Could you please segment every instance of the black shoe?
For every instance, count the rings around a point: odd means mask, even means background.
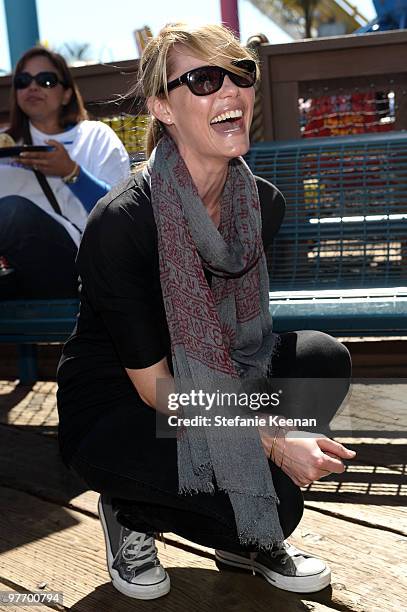
[[[281,546],[275,547],[271,552],[245,553],[238,554],[215,550],[216,563],[219,569],[224,569],[227,565],[260,574],[275,587],[292,592],[307,593],[317,592],[329,585],[331,581],[331,571],[327,564],[309,554],[299,550],[287,542],[283,542]]]
[[[170,580],[166,570],[162,567],[158,558],[153,536],[129,530],[118,523],[110,501],[104,495],[99,498],[98,510],[105,537],[108,570],[115,588],[122,593],[133,598],[147,600],[160,597],[168,593],[170,589]]]

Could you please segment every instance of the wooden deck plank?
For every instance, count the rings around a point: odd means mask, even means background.
[[[392,439],[384,438],[366,438],[362,439],[355,437],[343,437],[339,436],[334,439],[357,451],[355,463],[376,466],[384,466],[390,469],[396,470],[407,476],[407,438],[396,438]]]
[[[66,468],[60,457],[57,440],[50,436],[37,435],[22,429],[0,425],[0,484],[25,491],[51,501],[65,505],[71,504],[86,512],[96,514],[96,506],[97,494],[89,491],[87,485],[75,474]]]
[[[269,612],[271,600],[275,610],[307,610],[312,603],[312,610],[337,609],[359,612],[370,610],[371,601],[381,610],[401,610],[403,605],[402,576],[407,567],[401,558],[400,549],[406,551],[407,537],[403,541],[402,547],[398,536],[367,527],[355,526],[338,519],[327,517],[308,511],[293,540],[300,546],[326,559],[331,565],[334,573],[333,596],[328,588],[318,594],[304,596],[282,592],[272,587],[259,578],[251,575],[217,571],[212,559],[158,543],[160,558],[169,571],[173,585],[171,594],[157,603],[132,602],[116,593],[110,584],[106,570],[103,537],[97,520],[75,511],[64,509],[21,492],[2,488],[0,492],[0,525],[1,577],[28,590],[35,590],[39,583],[46,582],[49,590],[63,591],[66,606],[78,611],[126,611],[131,609],[170,612],[193,609],[205,612],[212,610]]]
[[[407,393],[407,379],[395,379],[395,381],[388,381],[385,385],[382,380],[379,384],[372,381],[368,384],[362,384],[352,383],[350,391],[339,411],[331,422],[332,432],[348,431],[353,433],[354,438],[358,435],[367,435],[363,432],[371,432],[371,436],[378,437],[407,438],[407,404],[405,400]]]
[[[372,450],[373,460],[370,460],[370,445],[350,444],[357,452],[357,458],[348,464],[345,473],[338,475],[334,474],[313,483],[305,490],[304,495],[306,507],[313,508],[342,517],[346,517],[354,521],[359,521],[407,535],[407,510],[406,449],[404,445],[389,445],[388,441],[384,444],[374,444]],[[391,459],[385,457],[389,446],[392,446]]]
[[[407,545],[405,535],[407,530],[405,477],[406,473],[407,439],[377,438],[372,439],[362,438],[341,439],[357,451],[357,458],[340,477],[333,476],[313,484],[305,494],[307,511],[294,537],[296,544],[329,560],[335,570],[333,599],[325,595],[307,599],[301,598],[282,600],[280,592],[262,583],[264,589],[261,605],[272,595],[273,610],[347,610],[369,612],[380,608],[387,611],[386,601],[380,592],[378,601],[371,585],[382,584],[383,565],[399,567],[399,580],[407,570],[405,563]],[[59,458],[55,436],[57,425],[54,383],[38,383],[32,391],[0,382],[0,439],[0,484],[20,490],[24,500],[24,490],[57,505],[36,499],[39,503],[56,507],[67,522],[73,511],[58,505],[78,509],[79,525],[95,519],[97,494],[86,490],[86,486],[63,466]],[[199,587],[217,593],[218,599],[213,598],[211,605],[220,600],[222,611],[250,612],[251,607],[241,608],[241,600],[234,599],[236,578],[232,575],[226,579],[232,581],[226,599],[222,599],[225,588],[225,576],[214,584],[213,565],[208,569],[204,563],[211,560],[212,551],[183,540],[170,533],[167,538],[179,549],[172,547],[175,555],[191,555],[196,561],[187,560],[181,569],[188,573],[188,562],[197,572],[197,566],[210,573],[210,579],[199,573]],[[105,582],[79,599],[72,609],[82,611],[116,610],[112,603],[115,593],[106,578]],[[367,565],[358,548],[363,548],[366,555],[366,533],[379,533],[377,539],[383,548],[392,547],[398,557],[399,566],[389,559],[380,558],[378,563],[374,564],[376,549],[368,548]],[[170,600],[165,607],[147,608],[173,612],[183,609],[193,609],[194,601],[200,598],[185,579],[180,581],[180,586],[189,602],[188,608],[174,607]],[[47,544],[53,530],[62,539],[74,528],[69,525],[60,532],[54,525],[42,540],[31,543],[40,546]],[[244,580],[249,593],[253,583],[250,576],[241,576],[238,581]],[[370,407],[369,419],[377,418],[377,403]],[[363,590],[363,570],[367,568],[367,587]],[[340,556],[347,560],[347,565],[338,562],[338,539]],[[396,576],[392,576],[397,589],[391,595],[396,597],[399,586]],[[387,397],[380,386],[379,395],[384,402]],[[41,566],[43,553],[35,551]],[[407,609],[396,601],[395,610]],[[394,401],[401,402],[401,396],[398,389]],[[387,575],[385,583],[390,592],[391,582]],[[351,583],[343,582],[351,572]],[[360,582],[353,588],[354,576]],[[42,518],[46,523],[48,519],[46,512]],[[361,571],[355,574],[355,563]],[[341,519],[363,523],[358,525]],[[118,611],[131,608],[119,606]],[[326,516],[320,512],[326,512],[335,516]],[[344,549],[349,540],[348,553]],[[21,547],[25,554],[26,543]],[[280,602],[274,609],[274,601]],[[63,545],[71,546],[70,540]],[[23,507],[32,507],[27,502]]]
[[[37,382],[32,388],[28,387],[20,387],[16,381],[0,381],[0,423],[20,426],[38,433],[49,433],[56,436],[58,423],[58,414],[56,408],[56,383],[50,382]]]
[[[73,474],[63,466],[58,455],[56,441],[49,438],[40,437],[29,433],[3,427],[1,432],[0,459],[0,483],[32,492],[46,498],[90,512],[95,512],[96,495],[86,491],[86,486]],[[406,507],[406,485],[402,484],[403,475],[384,469],[372,478],[367,466],[363,466],[363,481],[356,482],[352,472],[346,474],[348,482],[342,477],[330,480],[325,479],[313,484],[305,494],[306,504],[310,507],[318,507],[357,520],[370,521],[372,525],[399,530],[407,533]],[[394,488],[398,488],[398,495],[394,495]],[[394,505],[385,505],[386,499]],[[393,483],[387,481],[394,477]],[[20,452],[24,447],[24,455]],[[360,477],[360,471],[355,473]],[[53,469],[48,469],[51,464]],[[399,506],[404,502],[404,507]]]
[[[349,466],[345,474],[316,482],[305,491],[306,507],[318,508],[336,515],[366,522],[378,527],[395,530],[407,536],[407,487],[404,475],[399,470],[383,467],[369,466],[366,462]],[[48,500],[83,511],[96,514],[97,493],[87,491],[87,486],[72,472],[66,469],[59,456],[57,442],[53,437],[36,435],[30,432],[0,425],[0,484],[30,492]]]
[[[149,610],[167,612],[178,612],[182,610],[195,610],[205,612],[219,610],[265,612],[270,610],[271,594],[279,609],[290,610],[304,610],[299,596],[277,591],[260,579],[255,579],[249,574],[237,576],[231,572],[219,573],[213,560],[180,550],[168,545],[164,547],[158,542],[160,559],[170,572],[172,583],[171,594],[156,602],[136,602],[120,595],[112,588],[105,566],[105,555],[103,538],[98,521],[73,511],[64,509],[16,491],[1,489],[0,534],[0,548],[2,552],[1,573],[5,579],[32,591],[39,582],[46,582],[49,590],[64,591],[64,606],[77,611],[105,611]],[[27,521],[26,511],[27,503],[30,508],[30,517]]]

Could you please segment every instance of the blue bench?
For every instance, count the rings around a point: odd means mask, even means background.
[[[270,271],[270,306],[276,330],[317,329],[339,336],[407,335],[407,133],[394,133],[259,144],[252,147],[247,156],[247,160],[253,171],[276,184],[285,195],[287,203],[285,219],[267,257]],[[0,342],[18,343],[19,347],[19,375],[21,383],[31,383],[37,379],[36,360],[36,343],[64,342],[73,330],[78,307],[76,300],[54,300],[50,301],[18,301],[0,302]]]
[[[78,300],[70,299],[62,300],[20,300],[0,302],[0,342],[7,343],[17,343],[19,352],[19,360],[18,365],[20,384],[31,384],[37,380],[37,343],[63,343],[73,331],[78,310]]]

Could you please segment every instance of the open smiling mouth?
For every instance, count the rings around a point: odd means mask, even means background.
[[[211,126],[215,131],[223,133],[240,130],[244,127],[243,116],[243,111],[239,109],[230,111],[220,114],[212,119],[210,123]]]

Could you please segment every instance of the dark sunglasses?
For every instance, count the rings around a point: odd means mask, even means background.
[[[244,72],[244,75],[240,75],[221,67],[208,65],[196,68],[189,71],[167,84],[168,92],[182,85],[187,85],[191,92],[197,96],[203,96],[212,94],[220,90],[223,84],[226,74],[234,84],[242,88],[248,88],[254,85],[256,80],[256,63],[252,60],[238,60],[231,63]]]
[[[65,88],[65,83],[59,79],[57,74],[54,72],[43,71],[45,72],[40,72],[36,75],[32,75],[27,72],[18,73],[14,76],[13,83],[16,90],[28,88],[33,81],[35,81],[37,85],[43,88],[52,88],[61,83]]]

